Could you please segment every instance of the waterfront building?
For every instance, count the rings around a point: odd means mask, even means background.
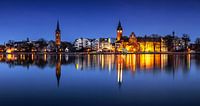
[[[115,49],[113,45],[115,41],[115,39],[113,38],[99,38],[99,45],[98,52],[114,52]]]
[[[137,52],[139,50],[139,46],[138,41],[134,32],[133,31],[129,37],[129,38],[128,42],[126,46],[126,50],[129,52]]]
[[[161,36],[156,35],[146,36],[145,34],[145,37],[136,37],[135,33],[133,31],[129,37],[125,36],[123,36],[123,29],[120,22],[119,23],[117,29],[117,36],[115,44],[115,51],[118,52],[130,53],[135,52],[166,52],[167,50],[167,45],[166,47],[165,42]]]
[[[77,51],[81,51],[79,50],[83,51],[86,51],[91,50],[92,44],[91,39],[85,38],[79,38],[74,41],[74,46]]]
[[[27,52],[32,50],[30,49],[34,46],[33,45],[29,39],[28,37],[27,40],[17,41],[11,41],[11,40],[7,43],[6,44],[6,51],[11,51],[11,47],[12,48],[12,52]]]
[[[92,51],[98,51],[99,47],[99,39],[92,39],[91,41],[91,45]]]
[[[175,45],[174,43],[175,47],[175,51],[183,51],[185,48],[186,44],[185,44],[183,39],[179,38],[178,37],[175,41]]]
[[[149,36],[139,37],[137,38],[139,46],[139,51],[142,52],[166,52],[167,50],[167,46],[166,46],[164,41],[162,37],[158,36],[151,35],[153,36]]]
[[[47,50],[48,52],[52,52],[56,51],[56,49],[55,42],[52,40],[48,42]]]
[[[133,31],[129,37],[125,36],[123,36],[123,29],[121,25],[121,22],[119,22],[117,29],[117,36],[115,44],[115,51],[118,52],[134,52],[138,51],[138,45],[136,37]]]
[[[4,46],[6,45],[0,45],[0,52],[4,52],[6,47]]]

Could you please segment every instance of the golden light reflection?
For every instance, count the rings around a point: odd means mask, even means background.
[[[125,60],[126,64],[126,68],[127,67],[130,69],[132,70],[130,71],[134,71],[132,72],[136,71],[136,54],[129,54],[131,55],[127,55]]]
[[[31,54],[31,60],[33,61],[35,57],[35,55],[33,54]]]
[[[161,54],[161,58],[160,56],[161,60],[161,70],[163,70],[167,63],[168,57],[166,54]]]
[[[88,67],[90,67],[90,63],[91,59],[90,61],[91,58],[89,54],[87,56],[87,63]]]
[[[45,52],[43,59],[44,57],[44,61],[47,61],[47,54]]]
[[[78,71],[79,67],[79,64],[76,64],[76,68]]]
[[[187,63],[187,68],[190,69],[191,63],[191,54],[187,54],[187,61],[186,59]]]
[[[139,56],[139,60],[140,68],[143,70],[148,69],[152,69],[154,65],[154,59],[155,59],[152,54],[142,54],[140,55]]]
[[[14,61],[15,59],[15,58],[14,54],[7,54],[6,57],[6,59],[10,61]]]
[[[4,57],[4,55],[2,54],[0,54],[0,61],[3,61]]]
[[[47,66],[48,63],[52,64],[56,67],[55,71],[58,85],[59,87],[59,83],[61,75],[61,68],[62,64],[69,64],[73,63],[74,64],[76,69],[86,70],[89,68],[94,69],[94,71],[97,67],[98,69],[107,71],[112,74],[113,72],[117,74],[116,77],[116,82],[118,82],[118,84],[122,84],[123,80],[123,76],[124,72],[130,71],[133,74],[137,74],[138,71],[152,72],[157,71],[173,71],[173,73],[177,70],[181,68],[186,71],[190,70],[191,62],[191,54],[178,55],[158,54],[136,54],[116,55],[115,54],[109,55],[88,55],[80,56],[80,55],[69,57],[69,61],[65,58],[62,59],[63,54],[59,54],[55,56],[50,56],[47,54],[42,55],[30,54],[0,54],[0,60],[1,62],[5,62],[11,65],[24,65],[29,66],[30,64],[33,65],[37,65],[40,67],[45,66],[43,67]]]
[[[124,61],[123,57],[124,59],[123,55],[118,55],[117,58],[117,80],[119,84],[121,84],[123,80],[122,78],[123,70],[123,65]]]
[[[101,59],[101,66],[103,70],[104,67],[104,55],[101,55],[100,61]]]

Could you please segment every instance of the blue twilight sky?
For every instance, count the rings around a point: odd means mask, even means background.
[[[7,42],[9,39],[14,40],[20,40],[25,39],[28,37],[33,40],[44,38],[48,40],[54,40],[54,33],[56,26],[56,22],[59,18],[61,27],[62,35],[62,40],[68,41],[72,41],[77,38],[82,37],[92,38],[107,37],[116,37],[116,28],[119,20],[121,20],[122,25],[124,29],[124,35],[130,35],[131,32],[135,32],[137,36],[138,35],[153,34],[155,33],[164,35],[169,34],[174,30],[178,35],[182,35],[184,33],[190,34],[193,41],[194,41],[196,37],[200,37],[200,0],[0,0],[0,37],[1,35],[0,43]]]

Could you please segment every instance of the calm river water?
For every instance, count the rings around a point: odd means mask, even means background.
[[[89,106],[92,105],[132,105],[160,105],[158,106],[167,105],[187,105],[191,106],[196,105],[200,106],[200,55],[178,55],[156,54],[139,54],[117,55],[47,55],[23,54],[13,55],[10,54],[6,55],[0,55],[0,105],[3,106],[10,105],[14,106],[19,105],[32,105],[36,106],[41,105],[57,105],[55,106],[64,105],[85,105]]]

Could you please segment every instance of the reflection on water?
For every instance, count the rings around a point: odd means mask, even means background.
[[[126,71],[131,71],[133,74],[139,72],[150,72],[154,73],[161,72],[165,72],[175,74],[176,71],[182,71],[186,74],[189,70],[190,72],[191,60],[194,59],[197,65],[195,66],[200,66],[200,55],[192,55],[188,54],[182,55],[178,55],[172,54],[174,55],[160,54],[138,54],[116,55],[64,55],[59,54],[53,55],[49,55],[45,54],[41,55],[29,54],[17,54],[19,55],[10,54],[4,55],[6,54],[1,54],[0,57],[0,62],[8,64],[10,68],[14,68],[16,66],[20,66],[27,67],[27,69],[32,66],[36,66],[42,69],[45,69],[45,67],[55,67],[55,71],[57,79],[57,84],[59,88],[59,83],[62,69],[61,68],[62,65],[70,65],[68,64],[74,65],[75,69],[83,71],[88,69],[95,70],[95,69],[102,70],[108,70],[109,72],[113,71],[117,71],[117,81],[119,85],[121,85],[123,80],[123,72]]]

